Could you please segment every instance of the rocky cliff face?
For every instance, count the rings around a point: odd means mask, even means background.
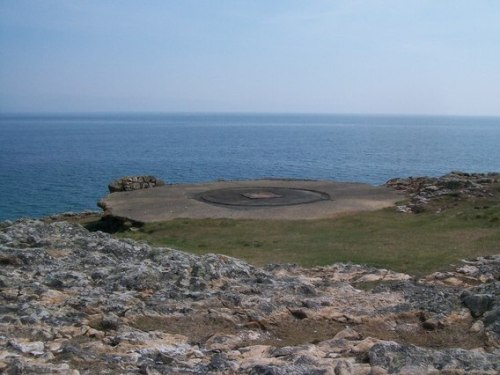
[[[500,256],[470,260],[452,272],[432,274],[418,282],[407,275],[359,265],[343,264],[307,269],[289,265],[271,265],[262,270],[236,259],[214,254],[200,257],[167,248],[157,248],[127,240],[121,241],[101,232],[91,233],[79,225],[61,222],[24,221],[2,223],[0,234],[0,371],[9,374],[325,374],[497,374],[500,369]]]

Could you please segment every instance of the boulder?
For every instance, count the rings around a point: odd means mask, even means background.
[[[493,295],[483,294],[472,294],[465,292],[461,297],[462,301],[466,307],[470,310],[473,317],[477,318],[482,316],[486,312],[491,309],[494,299]]]
[[[119,179],[112,181],[108,186],[110,193],[128,191],[151,188],[165,185],[165,182],[153,176],[126,176]]]

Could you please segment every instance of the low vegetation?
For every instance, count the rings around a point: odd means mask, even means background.
[[[194,314],[171,317],[155,316],[139,316],[131,321],[131,326],[142,331],[149,331],[158,330],[174,334],[187,335],[191,340],[191,344],[204,345],[213,335],[235,335],[239,332],[253,328],[269,333],[257,343],[263,345],[270,345],[281,347],[309,344],[313,344],[330,339],[345,328],[345,324],[329,319],[294,319],[293,317],[283,318],[279,320],[268,320],[260,321],[258,325],[247,324],[240,326],[223,319],[218,319],[205,314]],[[484,333],[471,333],[469,329],[471,324],[470,319],[463,321],[434,330],[424,330],[415,314],[399,314],[395,317],[406,329],[389,329],[383,319],[370,321],[350,325],[363,337],[374,337],[381,339],[413,344],[418,346],[439,348],[446,347],[458,347],[469,349],[482,346],[485,340]],[[248,345],[257,344],[254,342],[248,341]]]
[[[147,224],[133,231],[125,230],[116,232],[117,236],[146,241],[152,244],[171,247],[199,254],[214,252],[244,259],[256,265],[264,265],[270,263],[295,263],[305,266],[327,265],[336,262],[350,262],[388,268],[418,276],[442,269],[465,258],[500,253],[500,188],[496,186],[493,195],[486,198],[463,198],[448,196],[432,203],[423,213],[415,214],[401,213],[392,208],[343,216],[333,219],[311,220],[249,220],[207,219],[201,220],[183,219]]]

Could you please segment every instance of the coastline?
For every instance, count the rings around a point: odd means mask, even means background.
[[[500,138],[500,124],[497,119],[440,117],[356,116],[343,115],[305,116],[201,115],[172,115],[138,116],[74,116],[15,118],[8,117],[1,120],[2,136],[0,140],[2,173],[5,183],[0,186],[1,205],[0,218],[9,219],[31,216],[40,217],[72,210],[95,209],[95,202],[105,194],[105,187],[109,180],[128,174],[151,174],[166,178],[167,182],[188,184],[219,179],[234,180],[262,178],[266,176],[359,182],[379,185],[394,177],[417,175],[439,176],[456,168],[481,172],[500,169],[500,155],[495,140]],[[75,153],[75,139],[79,142]]]

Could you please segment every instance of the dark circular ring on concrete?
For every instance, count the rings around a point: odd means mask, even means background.
[[[194,198],[200,201],[215,204],[229,206],[252,207],[266,207],[296,205],[310,203],[325,200],[329,200],[330,196],[326,193],[312,190],[278,187],[243,187],[239,188],[230,188],[211,190],[199,194]]]

